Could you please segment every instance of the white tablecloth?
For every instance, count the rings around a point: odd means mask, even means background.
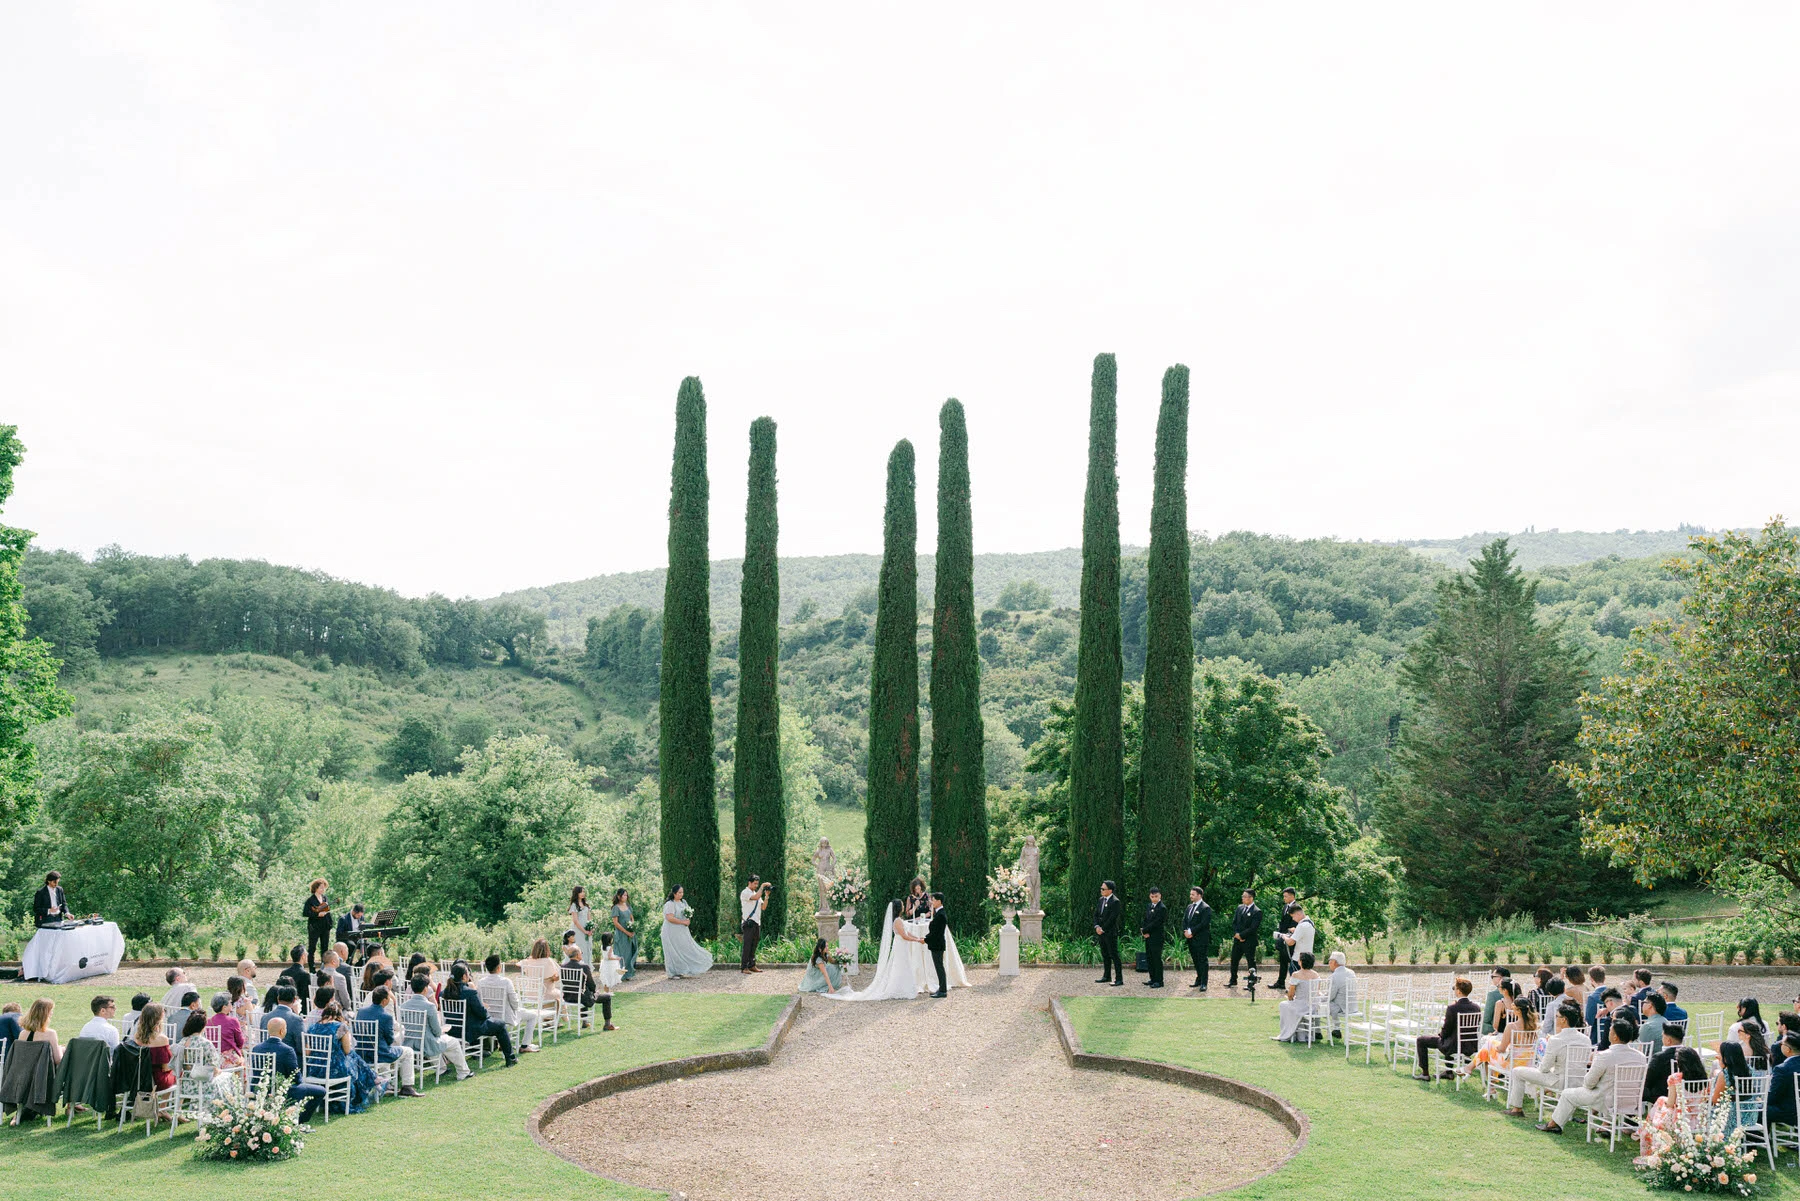
[[[28,979],[44,979],[54,984],[63,984],[116,971],[124,953],[124,940],[116,923],[107,922],[64,930],[46,928],[38,930],[24,951],[22,960],[23,976]]]

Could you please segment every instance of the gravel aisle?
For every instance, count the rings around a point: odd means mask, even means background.
[[[1270,1168],[1291,1147],[1292,1138],[1272,1117],[1176,1085],[1067,1068],[1045,1010],[1050,996],[1089,991],[1092,970],[1033,970],[1003,983],[991,968],[970,972],[974,987],[940,1000],[846,1004],[809,996],[774,1065],[652,1086],[580,1106],[548,1131],[564,1152],[610,1177],[703,1200],[738,1198],[807,1201],[826,1198],[1010,1197],[1068,1201],[1096,1194],[1154,1201],[1187,1197],[1249,1179]],[[786,992],[798,982],[798,972],[771,970],[751,978],[728,972],[680,983],[643,977],[645,990]],[[1172,1128],[1192,1133],[1173,1148],[1165,1133]]]

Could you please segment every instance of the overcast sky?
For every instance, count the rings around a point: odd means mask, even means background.
[[[920,449],[922,548],[932,544],[937,405],[955,395],[969,408],[977,550],[1038,550],[1079,542],[1091,356],[1119,354],[1124,537],[1145,538],[1158,379],[1171,362],[1192,366],[1191,526],[1390,539],[1497,529],[1713,526],[1800,515],[1800,10],[1790,6],[1347,5],[1059,6],[8,4],[0,16],[0,420],[16,423],[30,452],[5,517],[54,547],[261,557],[420,593],[480,594],[662,563],[674,397],[684,374],[701,376],[710,404],[714,556],[741,555],[747,424],[761,413],[779,422],[783,553],[878,551],[885,456],[901,436]]]

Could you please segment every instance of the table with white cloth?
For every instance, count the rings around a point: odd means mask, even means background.
[[[85,924],[65,929],[41,927],[24,950],[22,968],[24,978],[45,980],[54,984],[65,984],[85,978],[113,973],[117,969],[125,951],[124,940],[117,924],[111,921],[95,924]]]

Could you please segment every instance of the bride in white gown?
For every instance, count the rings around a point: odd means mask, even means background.
[[[910,922],[897,916],[898,905],[890,901],[885,912],[882,939],[874,978],[865,990],[842,990],[824,995],[830,1000],[865,1001],[914,998],[924,989],[923,978],[919,971],[920,953],[923,948],[923,932],[929,921]]]

